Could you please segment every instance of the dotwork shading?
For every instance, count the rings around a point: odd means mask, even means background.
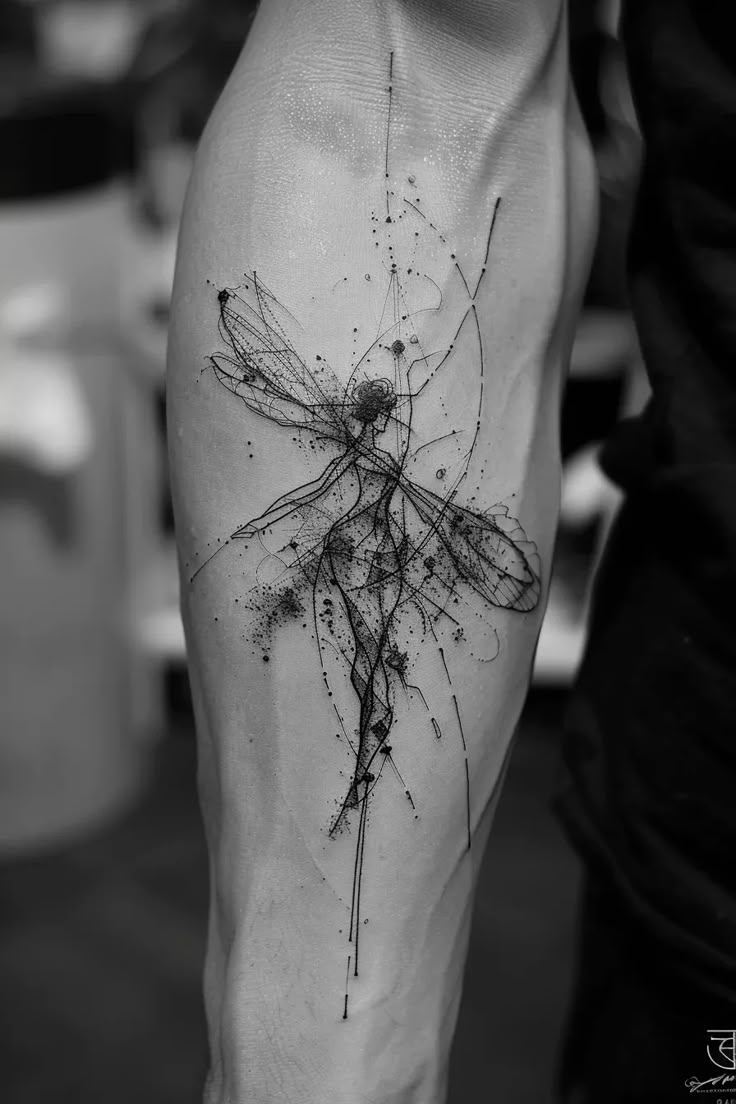
[[[259,548],[281,565],[274,578],[251,588],[242,605],[250,614],[250,636],[268,662],[272,638],[279,627],[292,620],[311,627],[328,695],[337,674],[350,680],[354,715],[346,718],[334,704],[343,753],[349,756],[348,782],[326,830],[333,840],[349,834],[354,846],[346,985],[341,1014],[348,1017],[348,984],[359,972],[362,885],[371,800],[388,767],[415,816],[415,801],[397,762],[402,741],[397,707],[425,712],[428,735],[440,740],[444,732],[423,688],[411,680],[418,653],[433,647],[445,684],[444,694],[464,758],[467,848],[471,840],[471,794],[462,710],[452,683],[449,650],[480,662],[494,659],[499,647],[491,609],[529,613],[540,601],[540,566],[536,549],[504,504],[481,509],[469,481],[483,413],[484,351],[476,304],[486,273],[502,200],[495,201],[477,277],[466,275],[439,229],[423,209],[411,175],[406,196],[390,185],[391,115],[394,95],[392,54],[387,95],[385,211],[372,214],[373,240],[384,243],[386,294],[375,338],[354,357],[346,382],[321,355],[308,363],[295,346],[298,323],[254,270],[237,286],[217,290],[218,325],[222,348],[208,359],[214,378],[254,414],[291,435],[292,443],[329,457],[320,475],[276,499],[264,512],[239,526],[194,566],[191,584],[216,554],[235,541]],[[394,223],[406,219],[415,222],[414,239],[429,236],[446,254],[463,303],[439,348],[425,349],[424,315],[440,319],[448,312],[436,281],[399,255],[392,234]],[[436,403],[451,384],[460,340],[472,348],[477,410],[465,414],[466,422],[429,439],[421,433],[422,407]],[[427,471],[433,471],[436,490],[427,486]]]

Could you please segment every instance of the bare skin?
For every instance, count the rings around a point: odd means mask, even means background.
[[[448,1057],[458,1004],[475,878],[527,684],[544,602],[559,495],[557,424],[560,392],[594,228],[591,159],[568,87],[563,14],[555,1],[436,3],[270,0],[261,6],[255,27],[201,144],[182,229],[170,349],[169,418],[184,609],[198,728],[201,794],[211,856],[211,918],[205,985],[212,1057],[206,1103],[437,1104],[444,1099]]]

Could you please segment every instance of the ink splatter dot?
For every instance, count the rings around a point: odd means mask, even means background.
[[[444,479],[446,475],[446,469],[443,467],[439,467],[436,472],[436,478],[440,480]]]

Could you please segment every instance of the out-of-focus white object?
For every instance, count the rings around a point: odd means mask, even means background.
[[[587,621],[590,593],[599,558],[613,518],[622,500],[622,493],[604,474],[597,460],[600,443],[595,443],[581,449],[568,459],[564,467],[559,525],[570,530],[577,530],[594,524],[598,526],[596,550],[589,565],[589,574],[585,585],[583,602],[575,601],[557,577],[553,575],[547,607],[535,659],[535,684],[540,685],[566,685],[571,682],[582,660],[587,632]]]
[[[622,498],[620,489],[609,480],[599,465],[597,457],[600,447],[600,443],[593,443],[577,451],[566,461],[562,490],[560,517],[561,524],[574,528],[580,528],[615,511]]]
[[[535,656],[534,671],[534,684],[538,686],[566,686],[570,684],[582,660],[586,636],[585,622],[571,606],[553,579]]]
[[[130,66],[141,24],[141,6],[126,0],[96,0],[95,4],[80,0],[58,0],[42,9],[38,22],[43,62],[46,69],[55,73],[106,79],[121,75]]]
[[[26,89],[0,109],[0,291],[2,343],[0,378],[13,410],[3,410],[3,446],[0,450],[0,809],[0,854],[23,853],[61,845],[89,832],[127,808],[138,792],[145,771],[146,751],[134,734],[135,664],[128,623],[127,495],[122,424],[126,406],[125,373],[118,336],[120,246],[127,230],[128,192],[115,173],[104,103],[85,86],[34,84],[30,73]]]
[[[595,573],[609,531],[623,496],[600,468],[597,455],[601,443],[596,442],[581,449],[566,460],[563,472],[560,514],[560,526],[569,530],[580,530],[592,524],[597,524],[596,549],[591,559],[582,602],[569,593],[560,577],[553,573],[548,601],[535,658],[534,683],[538,685],[568,686],[573,680],[583,657],[590,595]],[[645,403],[648,391],[633,320],[625,311],[590,309],[581,314],[572,353],[570,373],[574,378],[599,379],[615,376],[623,377],[622,416],[634,415],[640,411]]]
[[[28,285],[11,293],[0,305],[0,455],[16,457],[50,475],[62,476],[78,468],[90,455],[93,439],[91,411],[70,356],[64,349],[65,332],[69,316],[69,306],[62,287],[50,283]]]

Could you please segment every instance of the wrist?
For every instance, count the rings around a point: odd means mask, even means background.
[[[360,977],[346,976],[347,929],[336,913],[336,891],[315,872],[315,876],[274,880],[271,863],[260,872],[251,869],[247,891],[228,908],[231,922],[219,915],[223,902],[218,903],[211,928],[207,970],[213,1000],[207,1002],[216,1093],[206,1104],[231,1104],[251,1100],[271,1104],[292,1098],[311,1104],[441,1104],[444,1097],[449,1055],[460,999],[471,904],[471,867],[463,862],[447,885],[429,883],[404,899],[381,884],[371,886],[377,897],[392,897],[393,909],[371,913],[361,941]],[[217,932],[234,930],[234,938],[227,951],[218,943]],[[348,1016],[344,1018],[346,989],[349,995]],[[298,840],[292,840],[292,851],[299,853]]]

